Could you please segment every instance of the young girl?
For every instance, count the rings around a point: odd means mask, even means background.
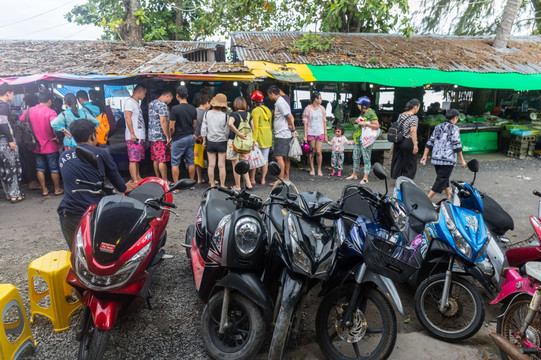
[[[425,165],[429,150],[432,150],[432,157],[431,161],[435,166],[437,177],[428,196],[431,200],[436,193],[440,193],[445,190],[446,196],[448,200],[451,196],[450,191],[449,180],[454,167],[457,161],[457,153],[460,158],[462,167],[466,167],[466,163],[463,156],[460,138],[459,128],[455,125],[458,120],[459,112],[455,109],[450,109],[446,115],[446,122],[436,126],[430,138],[426,144],[423,156],[421,160],[421,164]]]
[[[343,168],[344,156],[344,148],[346,144],[353,145],[355,141],[349,141],[344,135],[344,128],[341,126],[337,126],[335,130],[335,135],[332,140],[326,142],[332,147],[331,164],[333,170],[330,175],[334,177],[335,173],[338,177],[342,176],[341,172]]]

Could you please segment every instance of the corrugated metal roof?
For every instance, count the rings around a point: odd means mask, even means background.
[[[177,72],[199,74],[229,72],[248,72],[249,69],[238,63],[212,62],[193,62],[183,59],[182,55],[189,53],[196,50],[213,49],[217,46],[226,46],[222,42],[148,42],[142,47],[131,47],[121,42],[107,41],[28,41],[0,40],[0,77],[29,75],[58,72],[80,75],[99,74],[131,74],[146,73]]]
[[[404,36],[387,34],[318,33],[325,38],[336,38],[330,50],[321,52],[312,51],[304,55],[292,53],[292,43],[304,34],[300,32],[236,32],[231,34],[231,49],[238,61],[264,61],[281,64],[290,63],[297,63],[315,65],[351,65],[369,68],[422,68],[449,71],[492,72],[513,72],[525,74],[541,74],[541,36],[512,37],[508,44],[508,48],[503,50],[494,49],[491,45],[493,37],[427,36],[411,36],[408,41]]]

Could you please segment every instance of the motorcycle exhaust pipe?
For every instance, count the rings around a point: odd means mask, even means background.
[[[513,360],[531,360],[530,356],[524,354],[515,346],[508,340],[499,334],[492,331],[489,335],[494,343],[505,353]]]

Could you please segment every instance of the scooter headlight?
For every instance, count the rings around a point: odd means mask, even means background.
[[[258,246],[261,233],[261,228],[259,223],[254,218],[246,216],[241,218],[236,222],[234,234],[235,234],[235,241],[237,249],[242,255],[247,256],[253,253]]]
[[[291,241],[291,248],[293,261],[293,265],[297,267],[302,271],[311,276],[311,261],[299,245],[299,239],[297,229],[293,215],[288,215],[288,229]]]
[[[81,282],[90,289],[98,291],[102,291],[114,289],[122,286],[128,281],[139,266],[149,253],[150,252],[152,243],[150,242],[146,245],[133,256],[114,274],[107,276],[101,276],[94,274],[88,268],[84,252],[81,230],[79,229],[76,236],[75,259],[75,273]]]
[[[447,210],[446,206],[442,206],[442,211],[444,215],[445,219],[446,225],[453,237],[456,249],[468,259],[471,259],[472,255],[472,248],[456,227],[453,220]]]

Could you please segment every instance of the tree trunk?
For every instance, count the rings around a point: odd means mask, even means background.
[[[534,17],[539,17],[539,16],[541,13],[541,2],[538,0],[532,0],[531,2],[533,6],[535,12],[534,13]],[[541,19],[535,19],[535,31],[536,29],[538,34],[541,33]]]
[[[183,0],[175,0],[174,3],[174,9],[176,14],[175,23],[176,29],[175,36],[175,40],[183,40],[181,34],[180,34],[183,30],[183,14],[182,10]]]
[[[503,12],[501,21],[497,29],[493,47],[498,49],[505,48],[510,37],[514,21],[520,8],[522,1],[520,0],[507,0],[507,2]]]
[[[135,46],[143,46],[143,30],[142,23],[137,24],[138,17],[134,14],[141,9],[141,5],[140,0],[122,0],[123,5],[125,10],[125,14],[124,23],[121,25],[119,30],[121,38],[125,41],[130,45]]]

